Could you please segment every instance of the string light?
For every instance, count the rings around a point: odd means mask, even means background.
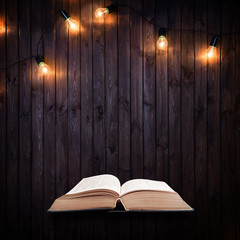
[[[213,58],[216,54],[216,47],[218,40],[218,35],[214,35],[214,36],[211,41],[208,49],[207,50],[207,54],[208,58]]]
[[[49,74],[50,70],[49,67],[43,60],[40,56],[36,56],[35,59],[40,68],[41,72],[44,74]]]
[[[110,13],[117,9],[117,6],[114,4],[112,4],[110,5],[105,8],[98,8],[95,12],[95,16],[98,18],[103,18]]]
[[[60,12],[65,20],[68,22],[70,29],[71,29],[75,31],[79,30],[79,25],[77,21],[71,18],[69,14],[64,10],[60,10]]]
[[[158,37],[159,35],[157,42],[157,46],[158,50],[162,51],[160,52],[165,52],[167,51],[168,43],[167,39],[166,38],[166,30],[165,28],[161,28],[159,29],[159,33]]]

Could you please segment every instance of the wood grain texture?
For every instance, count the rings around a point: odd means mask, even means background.
[[[207,33],[202,31],[207,31],[207,1],[201,2],[195,0],[195,30],[197,31],[195,34],[195,91],[195,107],[194,111],[195,115],[195,122],[194,120],[195,128],[195,187],[195,198],[196,220],[196,238],[200,240],[201,239],[207,239],[208,233],[208,206],[207,208],[208,200],[208,191],[207,148],[207,65],[206,50],[208,46],[207,37]]]
[[[222,36],[221,43],[221,180],[221,207],[222,225],[226,227],[223,228],[222,235],[223,239],[234,239],[236,235],[236,225],[235,227],[236,218],[235,211],[233,207],[235,204],[235,196],[234,192],[236,188],[235,183],[235,152],[234,135],[231,133],[234,132],[234,111],[235,95],[233,94],[235,86],[234,80],[235,78],[235,39],[230,35]],[[222,29],[221,30],[222,33],[230,32],[235,32],[234,16],[235,7],[231,2],[227,4],[223,2],[221,8]]]
[[[93,11],[93,56],[93,111],[94,117],[93,121],[94,121],[93,125],[94,133],[94,149],[93,174],[100,174],[105,172],[106,161],[105,142],[105,130],[106,132],[105,123],[106,112],[105,107],[105,37],[104,20],[100,20],[96,18],[95,13],[96,9],[104,5],[104,0],[94,0]]]
[[[111,0],[59,0],[8,0],[0,1],[0,193],[0,226],[2,234],[7,229],[7,239],[177,239],[238,240],[240,235],[240,207],[239,147],[240,143],[239,125],[240,119],[239,34],[234,33],[240,30],[238,7],[231,1],[221,4],[215,0],[197,1],[119,0],[118,9],[99,22],[94,15],[96,8],[110,5]],[[196,210],[193,214],[133,213],[81,212],[62,214],[49,214],[47,210],[56,198],[65,193],[85,177],[108,172],[119,177],[121,184],[132,178],[148,178],[165,181],[175,190]],[[39,52],[51,68],[51,74],[43,77],[33,57],[37,54],[37,44],[44,31],[43,41],[39,45]],[[159,27],[167,27],[168,52],[164,54],[159,52],[156,45]],[[215,32],[221,35],[217,47],[217,56],[211,60],[203,56]],[[59,9],[64,9],[80,23],[80,31],[73,33],[59,13]],[[149,21],[155,22],[157,26],[150,25]]]
[[[208,239],[216,238],[220,238],[222,236],[221,227],[221,200],[220,196],[221,186],[221,178],[220,146],[221,138],[220,129],[220,48],[217,48],[217,52],[216,56],[212,59],[208,58],[208,81],[207,85],[208,95],[208,111],[207,115],[208,131],[208,194],[208,220],[211,225],[212,226],[208,225]],[[220,32],[220,7],[218,4],[217,8],[213,1],[208,1],[208,18],[212,17],[212,21],[208,21],[208,31],[213,32]],[[208,42],[209,44],[214,34],[208,34]]]
[[[44,22],[45,27],[49,26],[49,24],[54,26],[46,33],[46,37],[44,40],[44,53],[46,60],[47,64],[51,67],[51,74],[44,77],[44,87],[43,91],[44,97],[43,101],[44,107],[44,170],[44,234],[44,238],[49,239],[55,239],[55,223],[54,218],[47,213],[47,211],[56,197],[56,140],[56,127],[55,123],[56,117],[56,91],[55,93],[56,85],[56,76],[54,71],[55,65],[55,29],[54,22],[58,19],[55,13],[55,1],[53,0],[50,1],[46,0],[43,3],[45,7],[43,12]]]
[[[7,19],[6,27],[7,31],[7,47],[6,51],[7,57],[7,65],[11,65],[14,64],[12,67],[7,69],[7,127],[7,207],[7,229],[8,231],[7,238],[12,239],[17,238],[19,230],[19,183],[18,185],[19,173],[18,171],[19,167],[19,126],[18,122],[19,116],[19,106],[18,102],[19,98],[19,65],[14,63],[19,60],[17,52],[18,52],[18,4],[16,0],[11,0],[6,3]],[[11,6],[15,6],[14,8]]]
[[[20,50],[19,55],[20,61],[24,59],[28,60],[24,61],[20,64],[19,89],[20,93],[19,116],[19,133],[21,137],[19,145],[19,208],[19,216],[20,238],[31,239],[31,191],[26,191],[26,188],[29,189],[31,188],[31,155],[32,151],[31,136],[31,59],[28,59],[31,55],[30,20],[30,0],[21,1],[19,5],[19,17],[21,20],[19,23],[19,48]]]
[[[32,131],[32,162],[31,177],[32,185],[31,183],[32,208],[35,211],[32,211],[32,238],[37,239],[43,239],[43,196],[43,164],[44,160],[43,147],[44,136],[43,131],[43,91],[44,79],[34,58],[32,61]],[[32,37],[32,52],[35,57],[37,54],[37,45],[42,33],[42,13],[39,9],[41,10],[43,6],[41,0],[34,5],[32,0],[32,10],[31,15],[32,23],[31,27]],[[39,53],[42,57],[44,50],[42,44],[39,47]],[[33,31],[37,28],[41,29],[40,31]]]
[[[169,30],[169,41],[168,64],[168,74],[169,92],[168,90],[169,98],[169,136],[169,182],[173,189],[181,194],[181,131],[180,127],[181,119],[181,106],[180,102],[181,96],[180,97],[181,91],[180,66],[181,59],[180,36],[180,31],[177,30],[173,31]],[[180,4],[175,1],[171,1],[171,7],[168,14],[168,23],[170,29],[180,29]]]

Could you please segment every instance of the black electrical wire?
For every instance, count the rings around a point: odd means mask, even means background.
[[[39,48],[41,43],[43,46],[43,41],[45,36],[51,28],[52,29],[56,24],[58,20],[59,16],[59,14],[60,10],[56,12],[54,17],[55,19],[56,20],[52,23],[47,25],[47,27],[46,27],[38,41],[37,46],[36,56],[34,55],[27,57],[19,61],[17,61],[5,67],[0,68],[0,71],[7,70],[10,68],[14,67],[15,65],[20,64],[30,59],[35,58],[38,56],[39,56]]]

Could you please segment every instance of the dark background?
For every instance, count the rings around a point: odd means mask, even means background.
[[[229,1],[190,1],[124,0],[120,2],[130,5],[150,20],[161,26],[168,28],[167,35],[169,45],[168,54],[159,53],[156,49],[158,28],[150,24],[135,11],[120,5],[117,11],[107,16],[104,22],[98,22],[94,16],[95,8],[108,5],[111,1],[93,0],[0,0],[0,92],[0,218],[1,236],[7,230],[7,239],[197,239],[213,239],[240,240],[240,234],[240,65],[240,9]],[[195,209],[195,213],[123,213],[83,212],[64,214],[50,214],[46,212],[55,199],[68,191],[84,177],[108,172],[119,177],[121,183],[133,178],[146,178],[166,181],[175,190]],[[47,27],[48,31],[39,46],[39,51],[51,68],[51,74],[43,78],[34,59],[38,42]],[[55,13],[62,8],[67,10],[73,18],[81,22],[81,31],[77,34],[69,31],[62,17]],[[217,46],[217,55],[212,61],[202,57],[214,33],[222,34]]]

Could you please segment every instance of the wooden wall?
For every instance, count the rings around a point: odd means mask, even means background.
[[[235,240],[240,239],[240,43],[240,24],[239,9],[229,1],[222,2],[209,0],[197,1],[185,0],[181,3],[176,0],[123,0],[119,2],[132,6],[135,10],[120,5],[117,11],[106,17],[105,22],[98,22],[94,14],[95,8],[110,4],[109,0],[0,0],[0,192],[0,226],[2,235],[7,232],[7,239],[200,239],[218,239]],[[46,211],[55,199],[65,193],[84,177],[108,172],[118,176],[122,183],[133,178],[146,178],[166,181],[175,190],[196,210],[194,214],[160,214],[88,212],[50,215]],[[158,29],[146,21],[138,12],[158,25],[168,28],[167,35],[169,46],[167,54],[157,52],[156,45]],[[43,42],[39,46],[39,51],[51,68],[51,74],[45,78],[40,74],[34,58],[41,35],[44,34]],[[69,11],[70,15],[81,22],[81,29],[79,33],[68,31],[66,24],[57,11],[62,8]],[[222,34],[217,47],[217,57],[208,61],[203,56],[214,33]]]

